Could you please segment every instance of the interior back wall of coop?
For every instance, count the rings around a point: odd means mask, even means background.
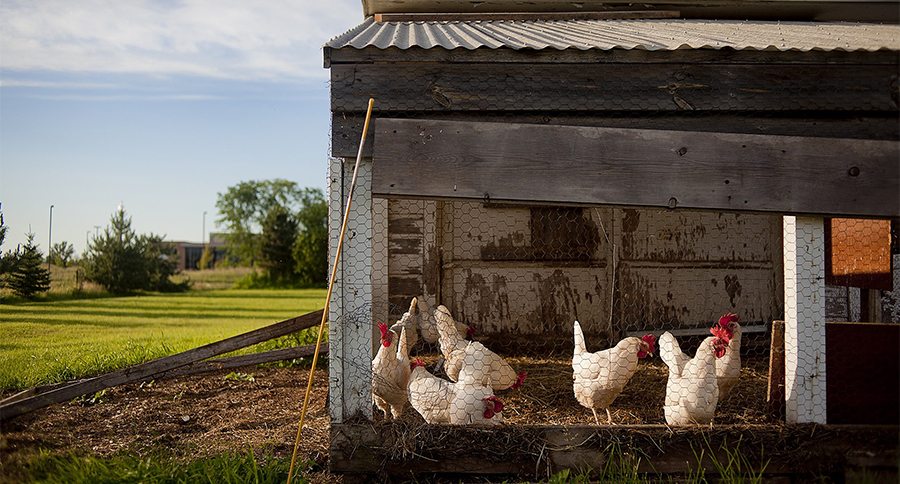
[[[373,301],[376,320],[397,319],[408,307],[411,298],[423,295],[433,308],[436,303],[447,305],[458,319],[475,326],[479,333],[545,334],[554,327],[568,327],[578,318],[588,332],[616,339],[633,330],[692,328],[706,326],[727,311],[737,312],[744,323],[765,323],[783,317],[781,217],[772,215],[606,207],[596,208],[518,206],[476,201],[444,201],[376,198],[373,202]]]

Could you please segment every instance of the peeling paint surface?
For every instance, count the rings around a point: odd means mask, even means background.
[[[428,294],[432,304],[445,304],[463,321],[476,325],[481,333],[544,334],[548,328],[568,327],[578,318],[587,332],[614,337],[631,330],[693,328],[707,325],[728,310],[740,313],[742,321],[766,322],[783,317],[780,250],[781,220],[780,216],[621,208],[534,207],[461,201],[390,200],[389,227],[390,304],[400,306],[413,295]]]

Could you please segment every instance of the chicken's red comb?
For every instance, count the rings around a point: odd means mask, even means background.
[[[471,325],[467,326],[466,334],[466,338],[471,338],[475,335],[476,331],[475,327]]]
[[[387,324],[383,322],[378,322],[380,323],[377,323],[379,329],[381,333],[382,338],[383,338],[387,335],[388,329]]]
[[[739,317],[734,313],[728,313],[725,314],[719,319],[718,324],[723,327],[727,327],[728,323],[735,322],[739,322]]]
[[[527,376],[527,372],[523,370],[517,374],[516,382],[515,380],[514,384],[509,388],[512,389],[516,389],[522,386]]]
[[[410,366],[411,370],[416,368],[417,367],[425,367],[425,363],[419,358],[416,358],[410,362]]]

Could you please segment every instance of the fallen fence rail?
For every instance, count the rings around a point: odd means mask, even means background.
[[[254,355],[245,355],[206,362],[202,360],[243,348],[318,325],[322,316],[322,309],[183,352],[118,370],[95,377],[58,386],[44,386],[45,390],[41,392],[38,388],[24,391],[10,397],[0,403],[0,421],[4,421],[56,403],[59,403],[104,389],[149,378],[168,373],[187,367],[194,366],[194,370],[165,376],[177,376],[206,371],[248,365]],[[277,354],[268,356],[277,358],[267,361],[274,361],[302,356],[306,347],[287,349],[297,351],[299,356],[280,356],[289,353],[283,350],[276,350]],[[234,366],[222,366],[230,364]]]

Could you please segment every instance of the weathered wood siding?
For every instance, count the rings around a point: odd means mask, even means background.
[[[727,311],[737,311],[744,321],[765,322],[781,318],[783,303],[781,245],[781,217],[768,215],[610,208],[533,207],[465,201],[431,201],[402,199],[388,201],[389,291],[393,318],[405,311],[411,297],[424,294],[430,303],[440,302],[451,308],[456,316],[484,333],[544,334],[548,329],[569,325],[577,318],[589,333],[617,337],[627,330],[702,326]]]
[[[744,322],[768,322],[781,318],[783,303],[781,237],[781,217],[768,215],[703,212],[625,209],[616,211],[615,233],[620,247],[618,266],[617,320],[630,327],[663,327],[668,328],[695,327],[716,319],[727,311],[737,312]]]

